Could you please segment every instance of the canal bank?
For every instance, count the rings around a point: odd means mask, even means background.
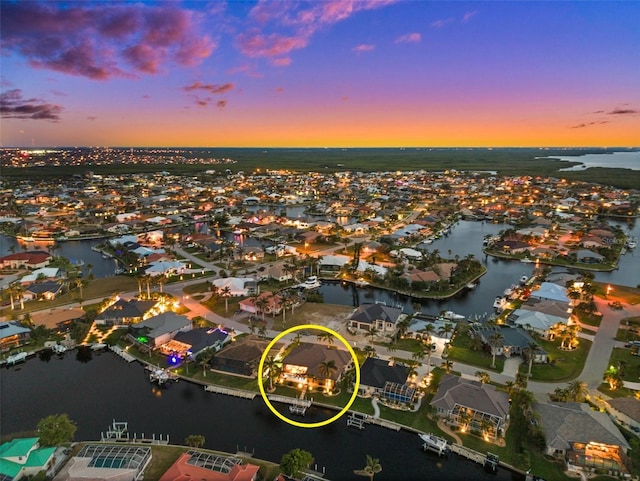
[[[170,439],[181,440],[192,434],[204,434],[207,448],[227,452],[251,452],[255,457],[278,463],[283,454],[296,447],[308,450],[313,454],[319,467],[325,467],[327,478],[334,481],[353,479],[353,470],[362,468],[368,455],[379,458],[384,471],[375,477],[379,480],[447,479],[512,480],[512,472],[502,469],[495,476],[485,473],[482,467],[453,455],[446,460],[422,451],[420,440],[415,433],[404,430],[396,432],[373,424],[361,431],[349,427],[341,420],[321,428],[303,429],[290,426],[276,418],[265,405],[262,399],[246,400],[205,392],[202,386],[187,382],[173,383],[162,388],[149,383],[145,371],[136,363],[128,363],[111,352],[100,352],[80,361],[73,355],[42,361],[37,358],[10,369],[3,369],[1,377],[0,422],[3,434],[34,429],[39,419],[51,414],[66,413],[78,424],[77,439],[97,439],[101,431],[115,419],[125,421],[137,432],[169,434]],[[316,416],[326,416],[326,409],[318,406]]]

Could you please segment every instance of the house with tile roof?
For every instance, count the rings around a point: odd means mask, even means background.
[[[495,439],[504,434],[509,423],[509,397],[507,393],[496,390],[495,386],[488,384],[466,379],[456,376],[445,374],[440,381],[438,388],[430,404],[438,416],[445,418],[447,423],[463,432],[469,431],[480,433]]]
[[[39,438],[35,437],[33,438],[18,438],[0,445],[0,478],[4,481],[17,481],[27,476],[31,476],[50,467],[56,447],[41,448],[39,445]]]
[[[0,258],[0,266],[4,268],[17,269],[21,268],[36,269],[47,267],[52,257],[48,252],[42,251],[27,251],[25,252],[20,252],[1,257]]]
[[[607,409],[616,422],[624,426],[629,428],[638,435],[640,432],[640,399],[633,397],[622,397],[620,398],[613,398],[606,401]]]
[[[390,361],[372,357],[368,357],[360,368],[360,383],[358,391],[359,395],[367,397],[376,396],[388,401],[401,402],[411,402],[415,394],[415,386],[409,382],[409,369],[407,366]]]
[[[282,361],[282,373],[280,378],[283,382],[306,386],[310,388],[316,388],[330,390],[340,379],[343,373],[353,361],[351,355],[348,351],[313,343],[300,343],[294,347]],[[323,364],[333,362],[336,370],[332,372],[323,372]]]
[[[563,459],[569,464],[580,468],[584,467],[604,469],[610,469],[620,472],[626,472],[628,460],[627,455],[630,445],[620,431],[615,425],[607,413],[593,410],[587,403],[559,402],[557,403],[537,403],[533,405],[533,410],[537,414],[546,442],[546,454]]]
[[[206,481],[256,481],[259,466],[248,463],[244,465],[241,459],[234,457],[227,457],[214,454],[201,452],[196,450],[191,450],[182,454],[162,476],[159,481],[187,481],[191,480]]]
[[[362,330],[369,330],[374,327],[379,333],[391,333],[395,332],[398,321],[402,320],[406,316],[400,308],[391,307],[383,304],[363,304],[356,309],[347,320],[349,327]]]
[[[95,321],[97,325],[112,325],[133,324],[139,322],[148,317],[158,302],[151,300],[123,299],[119,299],[96,316]]]

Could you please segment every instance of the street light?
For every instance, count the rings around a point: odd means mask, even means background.
[[[606,291],[606,296],[608,297],[610,293],[612,290],[612,289],[611,285],[608,285]]]

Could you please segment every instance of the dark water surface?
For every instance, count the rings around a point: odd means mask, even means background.
[[[67,413],[78,425],[76,440],[96,440],[114,420],[129,422],[129,430],[149,438],[153,434],[169,435],[170,442],[180,444],[188,434],[203,434],[206,439],[205,447],[234,453],[238,450],[254,452],[255,457],[278,462],[283,454],[296,447],[310,451],[314,456],[319,469],[326,468],[326,478],[334,481],[361,479],[352,470],[364,468],[367,454],[380,459],[383,471],[374,478],[379,481],[390,480],[510,480],[513,474],[501,468],[497,475],[486,474],[481,466],[454,455],[442,460],[430,453],[423,452],[417,434],[404,431],[396,432],[383,428],[369,425],[363,431],[348,427],[343,418],[325,427],[312,429],[295,428],[276,418],[259,397],[251,401],[205,392],[201,386],[181,381],[162,389],[150,384],[141,365],[137,363],[128,364],[110,352],[94,353],[91,360],[84,362],[77,361],[77,352],[68,352],[62,359],[55,356],[47,362],[34,358],[19,366],[0,369],[0,425],[2,434],[32,429],[42,417],[56,413]]]

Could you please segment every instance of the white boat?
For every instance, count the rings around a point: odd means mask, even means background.
[[[520,260],[520,262],[525,263],[533,263],[534,261],[528,258],[524,258]]]
[[[465,287],[471,290],[475,289],[476,285],[477,284],[472,283],[468,283]]]
[[[505,295],[503,296],[509,296],[513,294],[517,286],[513,285],[512,286],[504,290],[503,294]]]
[[[501,296],[497,296],[494,301],[493,306],[496,309],[500,311],[503,310],[507,302],[505,298]]]
[[[629,249],[634,249],[638,244],[638,239],[634,237],[632,237],[628,239],[626,244]]]
[[[529,279],[528,276],[524,275],[523,275],[520,280],[521,285],[522,284],[526,284]]]
[[[57,343],[51,346],[51,348],[55,354],[63,354],[66,352],[67,348],[64,346],[60,344]]]
[[[465,319],[465,316],[454,313],[456,312],[450,311],[445,311],[442,315],[441,317],[452,321],[460,321]]]
[[[449,450],[448,442],[443,438],[434,435],[434,434],[429,433],[427,434],[419,434],[420,439],[423,441],[423,449],[426,451],[431,451],[436,452],[439,456],[443,456],[447,454]]]
[[[355,281],[355,285],[359,287],[365,287],[369,285],[369,284],[370,283],[363,279],[359,279]]]
[[[96,342],[96,343],[91,344],[91,349],[95,351],[101,350],[106,348],[108,346],[104,343],[100,343]]]
[[[7,357],[6,362],[7,365],[14,365],[20,362],[24,362],[25,361],[27,357],[27,353],[23,351],[21,352],[15,353]]]
[[[318,278],[317,276],[312,276],[308,278],[307,278],[304,283],[303,283],[298,286],[308,290],[320,288],[319,287],[321,286],[321,282]]]

